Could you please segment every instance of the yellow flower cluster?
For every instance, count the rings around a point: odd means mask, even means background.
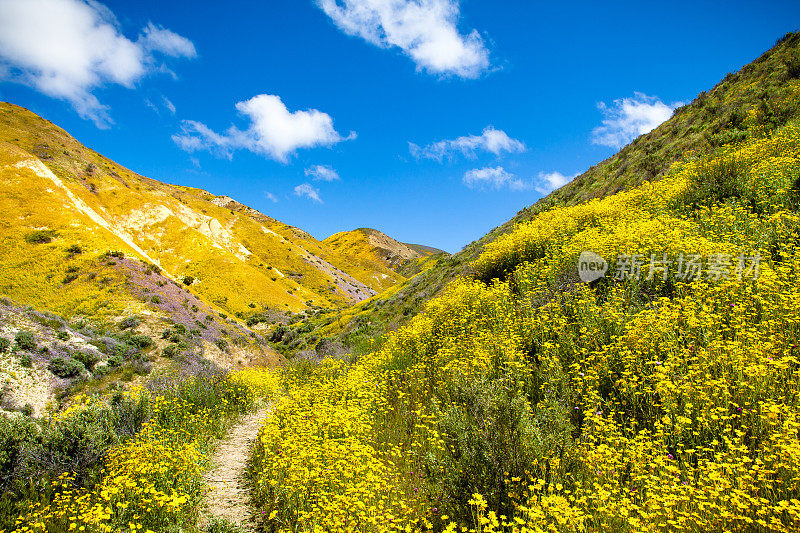
[[[404,486],[398,478],[395,465],[402,460],[399,449],[378,449],[372,439],[375,430],[372,413],[382,402],[375,377],[363,372],[363,367],[347,369],[342,362],[329,360],[307,373],[285,373],[283,377],[284,394],[277,399],[261,430],[253,459],[253,471],[257,498],[268,521],[281,530],[362,531],[398,531],[411,521],[413,502],[420,498],[420,487]]]

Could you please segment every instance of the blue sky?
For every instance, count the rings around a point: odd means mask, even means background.
[[[762,53],[800,21],[800,2],[602,2],[542,3],[526,1],[426,0],[276,0],[260,2],[156,1],[85,3],[75,0],[0,0],[0,99],[24,106],[61,126],[86,145],[145,176],[227,195],[322,239],[340,230],[374,227],[402,241],[432,245],[453,252],[497,226],[559,184],[615,152],[619,146],[668,117],[673,106],[691,99]]]

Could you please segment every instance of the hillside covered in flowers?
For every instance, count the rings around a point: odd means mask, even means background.
[[[800,526],[800,382],[800,255],[800,122],[796,117],[800,82],[789,82],[772,108],[762,105],[745,109],[738,140],[686,154],[662,179],[601,199],[545,210],[490,244],[473,264],[473,275],[455,281],[406,326],[391,335],[382,346],[349,365],[337,361],[295,365],[280,374],[283,391],[259,436],[252,471],[258,501],[269,518],[266,527],[278,531],[720,531],[796,531]],[[578,261],[582,251],[593,251],[609,261],[607,275],[586,284],[578,278]],[[772,120],[777,109],[793,116],[779,127]]]
[[[0,532],[238,532],[238,525],[201,521],[209,491],[203,480],[215,445],[240,415],[261,404],[269,407],[251,451],[247,477],[260,532],[351,532],[430,531],[455,533],[614,532],[790,532],[800,530],[800,59],[800,34],[789,34],[772,51],[768,83],[735,85],[723,124],[715,131],[695,131],[691,110],[677,112],[662,131],[636,142],[647,145],[667,131],[682,139],[663,170],[633,182],[621,173],[593,171],[577,184],[526,211],[485,242],[453,277],[442,274],[439,258],[424,267],[444,287],[400,327],[383,335],[360,336],[360,350],[338,357],[291,357],[284,366],[225,372],[209,364],[154,372],[142,386],[74,397],[66,410],[36,419],[0,417]],[[333,321],[281,323],[281,333],[335,333]],[[348,321],[378,316],[361,307],[348,310]],[[629,149],[632,166],[645,165],[643,152]],[[397,298],[397,285],[382,294]],[[608,182],[590,182],[595,173]]]

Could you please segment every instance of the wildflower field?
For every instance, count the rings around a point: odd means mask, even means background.
[[[793,120],[776,129],[763,129],[763,109],[753,108],[746,117],[747,138],[701,153],[689,154],[661,180],[599,200],[545,211],[487,246],[468,278],[460,279],[378,348],[349,365],[336,361],[295,364],[280,375],[282,392],[261,431],[251,472],[268,531],[743,531],[797,531],[800,527],[800,414],[798,372],[800,353],[800,122]],[[641,277],[608,275],[591,283],[580,283],[575,265],[585,249],[610,260],[635,253],[645,258]],[[701,270],[695,278],[649,271],[649,257],[676,257],[702,255]],[[784,98],[797,102],[798,84],[790,85]],[[733,258],[711,269],[710,258]],[[752,260],[745,269],[737,256]]]
[[[81,454],[83,445],[100,452],[100,444],[106,444],[107,452],[94,470],[67,471],[53,476],[29,477],[32,487],[24,487],[24,481],[15,487],[25,497],[15,504],[23,509],[10,527],[11,531],[29,532],[106,531],[151,532],[185,531],[187,527],[196,529],[199,508],[207,493],[202,476],[208,464],[208,454],[231,420],[273,391],[275,380],[272,373],[246,370],[233,375],[215,374],[194,377],[168,376],[149,390],[141,387],[119,394],[110,405],[98,398],[81,397],[67,410],[47,421],[46,436],[54,432],[63,438],[28,443],[28,449],[37,445],[47,457],[58,444],[71,447],[67,454]]]

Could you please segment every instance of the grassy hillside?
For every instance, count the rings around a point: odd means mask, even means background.
[[[747,127],[748,113],[755,113],[756,129],[769,130],[780,126],[798,115],[798,102],[784,96],[800,74],[800,32],[782,37],[771,49],[736,73],[731,73],[709,91],[701,93],[693,102],[676,110],[672,117],[653,131],[638,138],[611,157],[595,165],[566,185],[529,207],[451,257],[442,260],[390,293],[362,303],[356,308],[359,312],[348,311],[346,317],[359,317],[353,322],[337,321],[346,334],[353,337],[378,334],[390,331],[417,314],[425,302],[440,294],[452,279],[473,274],[473,264],[487,245],[546,210],[559,206],[572,205],[637,187],[646,181],[658,181],[666,175],[674,163],[740,142],[754,129]]]
[[[286,393],[264,424],[254,459],[253,477],[267,529],[380,531],[413,530],[503,532],[556,531],[715,531],[797,531],[800,527],[800,196],[800,117],[773,123],[768,112],[758,102],[744,106],[739,139],[687,154],[658,179],[606,197],[549,208],[490,242],[470,267],[473,276],[456,280],[405,325],[351,365],[329,359],[318,365],[298,364],[281,374]],[[584,249],[599,253],[611,263],[606,275],[589,284],[579,281],[577,260]],[[784,82],[774,104],[789,110],[800,104],[800,79]],[[687,261],[697,253],[696,268],[687,275]],[[626,259],[640,260],[638,276]]]

